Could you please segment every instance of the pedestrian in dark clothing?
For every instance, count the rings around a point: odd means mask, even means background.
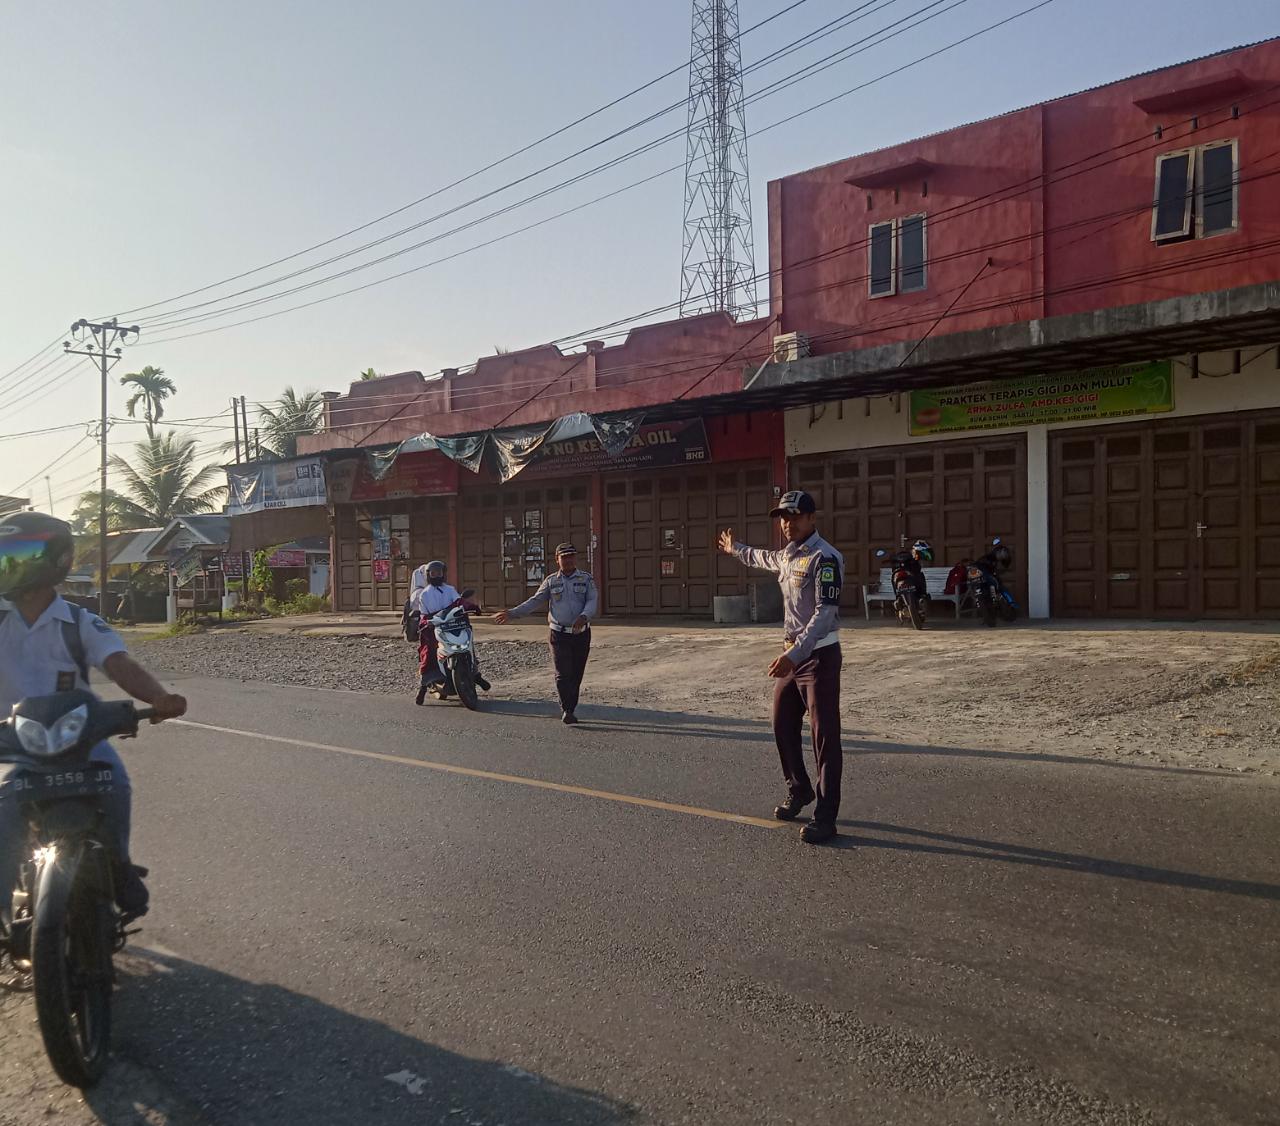
[[[535,610],[547,609],[550,632],[550,649],[555,671],[555,682],[564,724],[575,724],[580,688],[590,652],[590,623],[598,609],[598,593],[592,576],[576,567],[577,552],[573,544],[563,543],[556,548],[557,570],[545,578],[534,595],[519,605],[495,615],[494,622],[502,626],[512,617],[521,617]]]
[[[842,659],[838,629],[838,608],[845,566],[841,553],[816,533],[815,503],[810,495],[799,490],[785,493],[770,515],[779,518],[787,544],[782,550],[760,550],[735,542],[732,529],[725,529],[718,538],[721,550],[748,565],[777,573],[784,601],[784,653],[773,661],[767,673],[776,680],[773,703],[774,734],[789,794],[774,812],[779,820],[794,820],[809,803],[817,799],[813,820],[802,828],[801,838],[808,843],[823,843],[835,836],[842,774],[842,750],[840,732],[840,674]],[[806,767],[803,750],[803,718],[808,713],[817,768],[816,796]]]

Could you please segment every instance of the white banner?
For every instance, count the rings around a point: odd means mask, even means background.
[[[239,515],[267,510],[322,505],[326,504],[324,467],[320,457],[308,457],[285,461],[259,464],[249,468],[227,467],[228,489],[228,515]]]

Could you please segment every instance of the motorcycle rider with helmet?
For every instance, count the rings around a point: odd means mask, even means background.
[[[25,698],[89,688],[89,667],[98,669],[125,692],[155,709],[154,723],[182,716],[187,710],[186,698],[172,693],[128,654],[121,638],[100,617],[64,600],[55,590],[69,572],[75,554],[71,526],[51,516],[35,512],[22,512],[0,518],[0,714],[7,717],[16,704]],[[103,797],[103,808],[115,845],[117,901],[126,922],[146,914],[149,896],[140,871],[130,861],[131,790],[127,773],[115,749],[105,741],[92,751],[92,763],[112,770],[116,783],[113,794]],[[0,761],[0,918],[7,926],[12,894],[27,842],[27,825],[13,785],[25,771],[21,763]]]
[[[476,612],[481,608],[472,601],[463,599],[459,591],[447,582],[447,566],[443,561],[433,560],[415,569],[412,577],[408,612],[418,614],[419,673],[420,677],[416,703],[423,706],[428,690],[441,685],[441,698],[446,698],[453,691],[439,665],[437,637],[430,619],[443,610],[459,602],[469,612]],[[487,692],[490,685],[477,674],[476,683]]]
[[[928,601],[927,585],[922,567],[934,563],[934,553],[930,544],[925,539],[918,539],[913,544],[910,552],[911,562],[906,568],[913,580],[916,593],[922,605]]]

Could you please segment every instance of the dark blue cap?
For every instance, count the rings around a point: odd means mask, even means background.
[[[791,490],[784,494],[770,513],[770,517],[777,517],[785,514],[810,513],[816,512],[816,505],[811,495],[803,490]]]

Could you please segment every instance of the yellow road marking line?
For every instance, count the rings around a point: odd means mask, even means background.
[[[572,794],[767,829],[782,828],[782,823],[778,821],[578,786],[383,753],[249,731],[182,719],[167,722],[213,732],[267,741],[291,746],[398,764],[416,768]]]

